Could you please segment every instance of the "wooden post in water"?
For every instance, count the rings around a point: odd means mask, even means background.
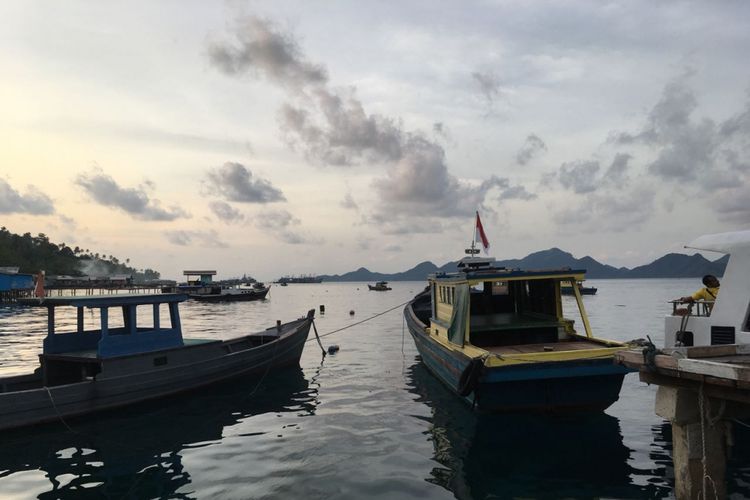
[[[677,500],[689,500],[701,498],[710,498],[725,499],[727,494],[726,483],[727,443],[732,431],[726,420],[721,419],[724,405],[721,401],[706,397],[701,393],[691,389],[666,386],[659,386],[656,398],[656,414],[671,421],[672,427],[675,486],[674,494]]]

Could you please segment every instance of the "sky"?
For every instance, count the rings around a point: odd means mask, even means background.
[[[355,2],[154,0],[121,2],[8,0],[0,3],[0,68],[0,224],[17,233],[46,234],[53,241],[128,260],[137,268],[154,268],[165,278],[179,279],[183,269],[216,269],[221,279],[245,274],[267,281],[284,275],[345,273],[363,266],[377,272],[399,272],[429,259],[438,265],[461,258],[474,233],[474,213],[479,211],[494,257],[507,260],[554,247],[616,266],[641,266],[669,252],[693,253],[683,246],[701,234],[750,229],[750,2],[638,1],[409,1]]]

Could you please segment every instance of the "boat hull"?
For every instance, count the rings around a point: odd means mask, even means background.
[[[269,290],[266,289],[261,291],[254,291],[246,293],[222,294],[192,294],[188,296],[192,299],[204,302],[238,302],[264,300]]]
[[[308,317],[283,325],[276,336],[276,328],[226,341],[206,341],[191,343],[186,340],[187,346],[124,357],[114,361],[94,379],[73,383],[48,387],[26,388],[42,384],[40,373],[0,380],[6,391],[14,387],[19,390],[0,393],[0,430],[38,424],[123,406],[191,390],[225,380],[254,373],[264,374],[275,368],[298,365],[312,322],[312,313]]]
[[[449,349],[431,339],[407,307],[405,314],[407,326],[423,362],[430,372],[453,392],[479,411],[492,413],[526,411],[560,412],[571,411],[602,411],[617,401],[624,377],[630,370],[615,364],[612,358],[592,359],[523,364],[499,367],[484,368],[467,396],[461,396],[467,392],[466,374],[473,359],[460,352]]]

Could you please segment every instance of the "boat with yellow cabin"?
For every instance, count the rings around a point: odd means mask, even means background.
[[[604,410],[618,399],[624,376],[630,370],[614,363],[615,352],[626,348],[626,344],[594,337],[585,310],[581,294],[575,283],[583,280],[585,271],[568,269],[538,270],[507,269],[493,266],[494,259],[470,256],[459,261],[457,273],[439,273],[429,276],[429,285],[407,305],[404,312],[406,324],[426,367],[451,390],[481,411],[493,412],[516,411]],[[573,320],[564,318],[560,287],[566,282],[573,288],[584,332],[578,331]]]

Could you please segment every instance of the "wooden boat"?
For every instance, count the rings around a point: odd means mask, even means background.
[[[458,273],[437,273],[428,277],[429,285],[404,308],[405,320],[425,366],[451,390],[481,411],[496,412],[527,410],[553,411],[572,410],[604,410],[618,399],[624,375],[630,370],[614,363],[614,353],[627,347],[622,343],[595,338],[592,334],[578,287],[573,288],[585,332],[582,336],[575,330],[573,321],[564,317],[560,289],[561,282],[573,284],[583,279],[585,271],[568,269],[527,271],[492,267],[495,259],[470,256],[459,261]],[[484,247],[489,247],[477,216],[477,232],[481,231]],[[469,254],[477,254],[473,241]]]
[[[305,317],[258,332],[227,340],[183,338],[178,305],[188,297],[182,294],[136,295],[62,297],[24,300],[27,305],[46,307],[48,312],[48,329],[40,356],[40,365],[33,373],[0,378],[0,429],[25,426],[122,406],[189,390],[241,375],[257,372],[264,373],[273,368],[298,364],[314,317],[314,310],[310,310]],[[56,331],[56,309],[63,306],[76,307],[77,321],[72,330]],[[99,329],[84,330],[84,307],[98,313]],[[109,321],[111,308],[121,309],[123,326],[112,328]],[[162,305],[170,311],[167,318],[161,317]]]
[[[665,318],[665,348],[741,344],[750,344],[750,314],[747,307],[750,302],[750,230],[706,235],[700,237],[688,244],[685,248],[728,254],[729,258],[721,281],[720,292],[714,301],[699,301],[686,303],[679,299],[671,301],[673,307],[670,315]]]
[[[584,286],[582,282],[576,282],[576,286],[577,286],[581,295],[595,295],[598,289],[596,287],[592,287]],[[561,283],[561,295],[574,295],[573,286],[569,283]]]
[[[189,294],[189,298],[205,302],[223,302],[246,301],[264,300],[270,289],[270,286],[263,286],[261,283],[261,286],[245,287],[211,287],[208,293]]]
[[[386,281],[380,281],[373,285],[368,284],[368,289],[371,291],[387,291],[392,290],[392,288],[388,286],[388,282]]]

